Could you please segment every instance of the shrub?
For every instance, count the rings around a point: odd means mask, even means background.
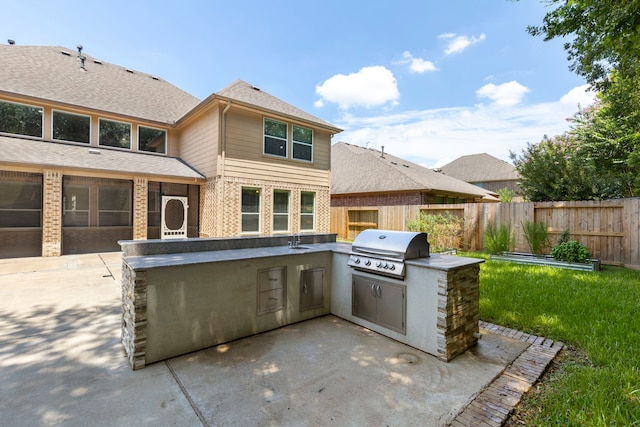
[[[497,192],[500,202],[507,203],[512,202],[512,200],[515,194],[513,191],[506,187],[499,189]]]
[[[484,235],[484,249],[491,254],[499,254],[510,250],[514,245],[514,236],[512,232],[511,225],[508,223],[497,226],[493,223],[489,223],[486,228]]]
[[[464,219],[457,217],[447,211],[443,214],[432,215],[421,212],[419,218],[407,222],[407,231],[418,231],[427,233],[431,252],[441,252],[450,249],[455,249],[460,248],[462,240]]]
[[[540,221],[538,222],[525,220],[522,224],[524,236],[529,246],[532,253],[536,255],[541,255],[546,252],[544,250],[550,246],[548,238],[548,227],[545,221]]]
[[[591,255],[586,246],[575,240],[569,240],[558,244],[552,248],[551,253],[552,256],[555,260],[568,262],[585,263],[591,259]]]

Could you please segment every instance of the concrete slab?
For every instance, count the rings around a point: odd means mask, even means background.
[[[478,346],[447,364],[429,355],[333,316],[326,316],[148,366],[140,371],[130,371],[120,343],[120,320],[119,253],[0,261],[0,381],[3,397],[0,401],[0,417],[3,425],[155,425],[197,426],[202,425],[445,425],[514,360],[528,346],[525,342],[486,331]]]

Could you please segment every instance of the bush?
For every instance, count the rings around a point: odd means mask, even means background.
[[[558,244],[552,248],[551,255],[555,260],[568,262],[585,263],[591,259],[591,255],[586,246],[575,240],[569,240]]]
[[[510,250],[514,245],[515,241],[510,224],[508,223],[497,226],[493,223],[489,223],[484,234],[484,249],[491,254],[499,254]]]
[[[550,246],[548,238],[548,227],[545,221],[538,222],[525,220],[522,224],[524,236],[530,248],[531,252],[536,255],[541,255],[545,253],[545,249]]]
[[[460,248],[462,240],[464,219],[457,217],[447,211],[443,214],[434,215],[421,212],[418,219],[408,221],[407,226],[407,231],[417,231],[427,233],[431,252],[441,252],[447,250]]]

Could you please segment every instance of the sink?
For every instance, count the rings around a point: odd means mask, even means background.
[[[288,248],[294,250],[309,249],[308,247],[304,246],[291,246]]]

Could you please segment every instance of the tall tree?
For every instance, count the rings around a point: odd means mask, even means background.
[[[544,36],[544,40],[567,37],[571,38],[563,45],[571,62],[570,69],[586,79],[590,84],[599,90],[606,89],[611,82],[609,78],[611,71],[615,69],[625,78],[637,76],[640,70],[640,0],[547,0],[548,5],[557,8],[545,15],[542,26],[528,26],[527,31],[534,36]]]

